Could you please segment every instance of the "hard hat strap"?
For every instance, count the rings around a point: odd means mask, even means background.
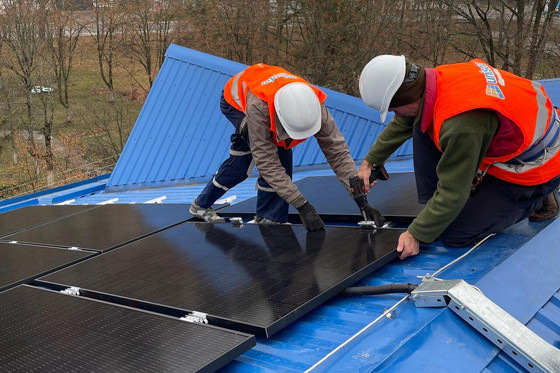
[[[408,76],[404,79],[403,84],[415,81],[419,74],[418,70],[418,66],[414,64],[411,64],[411,67]]]

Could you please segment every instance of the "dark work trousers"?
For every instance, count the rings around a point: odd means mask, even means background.
[[[486,174],[457,217],[445,230],[440,236],[440,240],[446,245],[458,247],[471,246],[490,234],[501,232],[506,228],[528,217],[535,211],[541,207],[543,198],[552,192],[560,183],[560,178],[556,178],[546,183],[535,186],[524,186],[506,182],[490,175]],[[425,204],[433,195],[437,188],[438,177],[436,171],[436,167],[441,157],[441,153],[427,134],[422,133],[419,126],[414,126],[413,139],[413,158],[419,203]]]
[[[231,137],[230,156],[222,164],[212,179],[196,199],[198,205],[203,208],[208,208],[213,204],[229,190],[246,179],[250,174],[254,165],[249,143],[247,131],[240,128],[246,114],[237,110],[228,103],[222,94],[220,102],[220,108],[222,112],[235,128],[235,132]],[[261,218],[266,218],[278,222],[287,222],[289,204],[275,193],[272,187],[260,176],[257,181],[257,202],[256,215]],[[278,155],[281,163],[288,175],[292,177],[292,151],[278,147]]]

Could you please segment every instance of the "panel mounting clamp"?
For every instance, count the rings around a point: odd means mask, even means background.
[[[207,315],[207,314],[200,312],[196,311],[192,311],[192,312],[179,319],[188,322],[195,323],[208,324]]]
[[[369,230],[375,230],[377,227],[374,221],[362,221],[358,222],[358,224],[362,229]]]
[[[60,289],[60,293],[67,294],[67,295],[80,296],[80,288],[78,287],[68,287],[68,288],[61,290]]]

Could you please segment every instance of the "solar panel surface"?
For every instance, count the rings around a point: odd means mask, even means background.
[[[135,304],[139,301],[177,310],[206,312],[210,323],[253,333],[269,336],[344,289],[396,257],[395,248],[401,229],[381,229],[376,232],[346,227],[327,227],[325,231],[309,233],[301,226],[277,225],[246,225],[238,228],[228,224],[184,223],[87,261],[41,278],[38,283],[74,286],[90,291],[126,299]]]
[[[304,196],[310,202],[325,221],[334,222],[358,222],[364,219],[354,201],[342,184],[335,176],[317,176],[304,178],[295,183]],[[414,172],[391,174],[388,181],[379,181],[371,190],[368,196],[369,203],[380,211],[388,220],[406,223],[411,222],[424,207],[418,202]],[[255,214],[256,208],[256,197],[255,197],[220,210],[219,214],[228,217],[238,216],[251,219]],[[289,221],[293,223],[299,223],[300,221],[297,210],[290,206],[289,215]]]
[[[10,211],[0,214],[0,237],[26,229],[37,225],[46,223],[67,216],[82,212],[96,207],[97,206],[74,205],[61,205],[59,206],[30,206]]]
[[[137,373],[150,372],[213,372],[255,345],[254,336],[200,324],[194,324],[169,317],[102,302],[23,285],[0,293],[0,329],[2,333],[0,340],[0,372],[132,372]]]
[[[0,291],[4,290],[22,283],[28,283],[36,278],[94,255],[94,253],[90,252],[28,245],[5,243],[0,243]]]
[[[4,237],[5,240],[11,240],[20,242],[68,247],[76,247],[102,251],[106,251],[116,247],[146,236],[160,230],[185,221],[193,217],[188,212],[188,205],[154,204],[130,204],[128,205],[104,205],[33,228]]]

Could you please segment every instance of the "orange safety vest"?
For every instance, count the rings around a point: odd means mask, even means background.
[[[314,91],[322,104],[326,98],[326,94],[308,83],[304,79],[276,66],[271,66],[260,63],[247,68],[229,79],[224,88],[224,97],[227,102],[239,111],[246,112],[246,100],[248,91],[250,91],[256,96],[267,102],[269,110],[270,122],[270,130],[273,134],[273,140],[276,145],[288,149],[293,148],[307,139],[293,139],[290,141],[278,140],[276,129],[274,98],[277,91],[286,84],[297,82],[301,82],[310,86]]]
[[[560,174],[560,137],[558,133],[559,117],[541,84],[492,67],[481,60],[476,59],[466,63],[443,65],[436,68],[437,76],[437,97],[434,108],[434,116],[432,130],[433,140],[439,149],[440,129],[444,121],[459,114],[476,109],[487,109],[497,112],[500,120],[507,120],[519,128],[522,138],[517,139],[520,145],[514,149],[484,157],[479,169],[507,182],[524,185],[537,185],[549,181]],[[535,159],[530,161],[517,161],[529,152],[541,146],[546,139],[546,150]],[[504,141],[508,141],[507,134],[499,132],[494,137],[502,136]]]

